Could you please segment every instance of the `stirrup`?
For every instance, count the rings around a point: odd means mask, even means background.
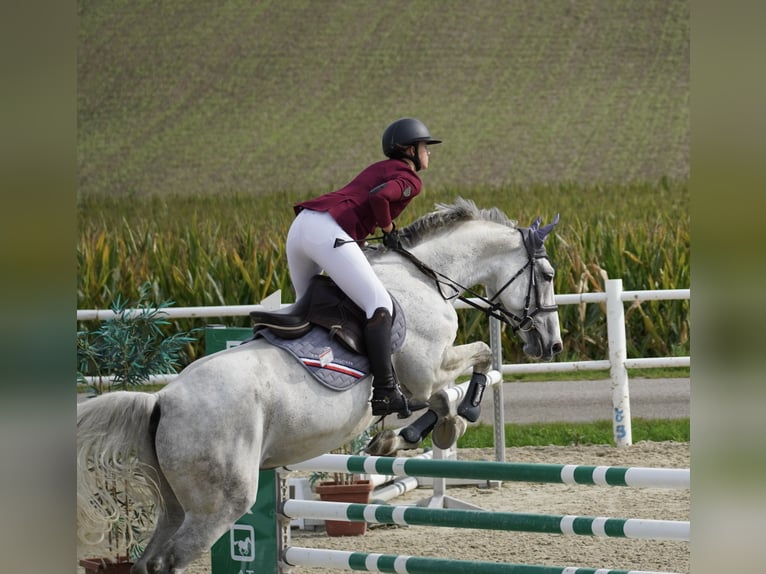
[[[393,387],[373,388],[373,395],[371,401],[373,416],[386,416],[393,413],[397,413],[399,419],[408,418],[412,414],[406,397],[401,392],[397,385]]]

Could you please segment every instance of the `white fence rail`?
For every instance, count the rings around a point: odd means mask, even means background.
[[[632,437],[628,369],[690,366],[690,356],[627,359],[626,332],[624,302],[667,300],[691,300],[690,289],[622,291],[622,279],[607,279],[604,293],[560,294],[555,296],[558,305],[600,303],[606,303],[608,345],[609,350],[607,359],[570,362],[502,364],[501,325],[497,319],[490,318],[490,343],[493,353],[493,368],[504,374],[555,373],[589,370],[609,370],[612,390],[612,420],[615,445],[619,447],[632,444]],[[239,316],[248,316],[251,311],[263,309],[275,309],[281,306],[280,292],[275,292],[259,304],[251,305],[168,308],[163,310],[170,319]],[[495,408],[494,421],[496,460],[505,461],[505,451],[503,385],[493,385],[493,395]],[[106,320],[114,316],[112,310],[77,310],[77,321]],[[153,382],[167,383],[178,375],[159,375],[151,378]],[[456,301],[456,309],[471,309],[470,305]],[[481,304],[476,298],[474,303]]]

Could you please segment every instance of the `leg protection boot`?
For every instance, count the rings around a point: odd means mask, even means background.
[[[480,373],[474,372],[471,379],[467,392],[457,410],[458,414],[470,422],[476,422],[480,416],[481,410],[481,402],[486,386],[487,379],[486,375]]]
[[[373,377],[372,412],[374,416],[384,416],[396,412],[400,418],[407,418],[411,413],[406,397],[402,394],[391,363],[391,337],[392,317],[386,308],[378,308],[365,326],[365,340],[368,356]]]
[[[400,431],[398,434],[410,444],[419,445],[422,440],[432,431],[438,420],[438,416],[435,411],[429,410],[412,423]]]

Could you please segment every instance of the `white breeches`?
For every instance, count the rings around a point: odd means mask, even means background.
[[[391,299],[385,288],[374,272],[358,244],[341,228],[329,213],[304,209],[297,215],[288,232],[286,244],[289,271],[296,294],[296,300],[304,295],[312,277],[324,271],[366,314],[367,318],[371,318],[375,310],[382,307],[393,313],[393,307]],[[350,242],[334,248],[336,237]]]

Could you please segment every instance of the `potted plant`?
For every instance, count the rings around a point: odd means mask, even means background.
[[[196,329],[166,337],[162,328],[169,324],[163,310],[174,303],[169,300],[154,306],[148,302],[150,283],[145,283],[139,290],[136,302],[128,302],[118,296],[111,308],[115,316],[102,322],[96,330],[77,331],[77,381],[86,384],[95,395],[114,390],[127,390],[147,383],[152,375],[175,373],[183,357],[186,345],[194,341],[193,333]],[[111,480],[105,485],[109,492],[109,499],[116,501],[115,516],[111,521],[105,534],[92,542],[104,556],[80,559],[79,564],[89,574],[129,574],[133,562],[143,551],[144,538],[154,518],[154,509],[136,504],[131,494],[130,485],[124,480]],[[95,499],[92,503],[98,505],[101,501]]]
[[[362,479],[356,474],[341,472],[328,473],[324,472],[313,472],[308,480],[322,501],[360,503],[365,504],[369,502],[369,496],[375,486],[370,479]],[[366,532],[367,522],[325,521],[326,532],[328,536],[349,536],[362,535]],[[360,454],[364,449],[372,435],[369,428],[354,439],[331,452],[338,454]]]

